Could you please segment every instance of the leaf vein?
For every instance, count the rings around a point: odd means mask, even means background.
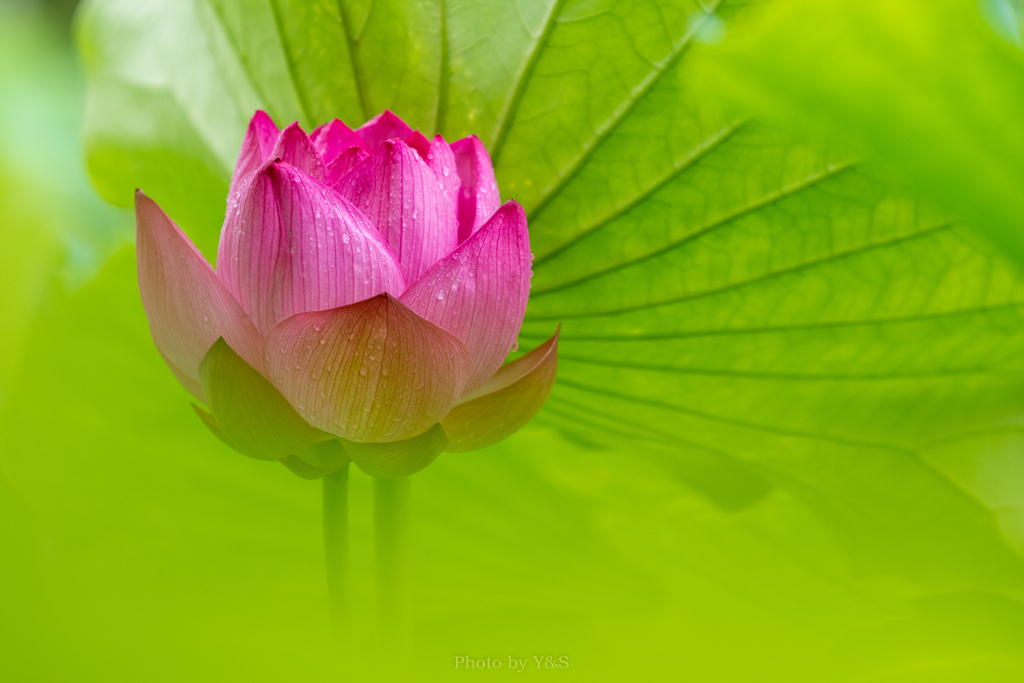
[[[549,38],[565,0],[554,0],[545,19],[541,32],[534,44],[528,57],[519,73],[511,96],[499,114],[490,145],[490,152],[493,166],[497,168],[500,156],[522,97],[529,82],[532,78],[536,66],[540,57],[546,48]]]
[[[753,334],[767,334],[861,326],[902,324],[960,316],[973,315],[983,315],[999,311],[1024,308],[1024,302],[1014,301],[991,306],[898,317],[847,321],[830,321],[793,325],[709,330],[653,335],[568,336],[563,333],[563,338],[570,338],[576,341],[613,342],[674,340],[678,339]],[[545,339],[550,335],[521,332],[519,337]]]
[[[890,381],[906,381],[930,378],[957,377],[968,375],[993,376],[990,368],[977,367],[927,371],[914,373],[868,373],[860,374],[848,373],[844,374],[808,373],[778,373],[747,371],[724,370],[696,367],[675,367],[667,365],[652,365],[591,358],[585,358],[559,353],[559,360],[583,364],[655,372],[663,372],[676,374],[789,381],[855,382]]]
[[[308,126],[312,126],[316,124],[312,119],[307,95],[304,88],[301,84],[294,59],[287,39],[285,35],[278,0],[269,0],[272,15],[275,23],[275,27],[288,70],[304,119]]]
[[[659,248],[633,258],[622,261],[571,280],[546,287],[540,287],[533,291],[532,296],[541,296],[560,291],[659,256],[696,240],[738,219],[774,204],[852,168],[852,162],[828,168],[824,171],[809,176],[778,191],[764,196],[760,200],[722,217],[678,239],[667,243]]]
[[[632,89],[630,94],[594,132],[593,136],[583,145],[579,153],[566,165],[561,168],[551,183],[541,191],[541,199],[529,210],[529,219],[535,219],[568,184],[576,175],[594,153],[646,96],[693,43],[694,39],[704,22],[696,20],[665,58]],[[713,0],[705,13],[712,14],[718,6],[721,0]]]
[[[364,77],[358,64],[357,53],[359,36],[354,36],[351,30],[351,19],[346,9],[344,0],[338,0],[339,15],[341,19],[342,29],[346,38],[348,52],[356,91],[364,122],[370,118],[367,106],[364,81]],[[368,21],[369,11],[365,20]]]
[[[702,141],[660,178],[655,180],[631,199],[616,207],[589,226],[573,235],[569,239],[536,258],[534,262],[535,267],[556,256],[584,238],[629,212],[634,208],[713,151],[726,141],[743,126],[743,122],[728,125]]]
[[[635,396],[621,392],[614,392],[580,383],[564,378],[559,378],[558,383],[580,391],[675,412],[711,422],[783,436],[818,440],[845,446],[895,451],[918,457],[913,451],[893,444],[852,439],[833,435],[795,430],[789,430],[762,424],[714,414],[647,398]]]

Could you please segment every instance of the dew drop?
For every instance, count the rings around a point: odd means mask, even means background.
[[[443,300],[445,296],[444,292],[440,289],[437,293],[436,298],[439,300]]]

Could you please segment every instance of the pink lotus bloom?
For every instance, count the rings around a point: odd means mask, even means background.
[[[557,336],[512,363],[503,365],[519,334],[529,294],[532,261],[525,212],[514,200],[501,205],[490,157],[478,139],[469,136],[450,145],[439,135],[430,141],[387,110],[354,132],[337,119],[307,135],[295,122],[280,131],[266,113],[258,112],[250,122],[232,178],[215,270],[159,206],[140,191],[136,193],[137,255],[141,296],[157,348],[180,383],[210,410],[195,409],[209,428],[230,446],[251,457],[281,461],[303,477],[319,477],[352,461],[375,477],[403,476],[426,466],[441,452],[475,450],[500,441],[529,421],[545,401],[555,378]]]

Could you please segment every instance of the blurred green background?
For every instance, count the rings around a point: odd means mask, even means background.
[[[1024,526],[1024,279],[1019,265],[1021,62],[1012,32],[1015,3],[889,3],[491,2],[340,4],[343,20],[362,17],[357,40],[332,42],[316,31],[337,30],[338,8],[328,2],[91,2],[72,28],[73,2],[1,1],[0,6],[0,566],[0,678],[13,681],[372,680],[381,669],[374,629],[369,477],[352,473],[352,546],[357,609],[356,659],[340,660],[331,645],[320,535],[320,485],[231,452],[207,433],[151,343],[135,282],[132,215],[125,207],[137,183],[162,202],[209,256],[213,254],[231,162],[252,108],[311,125],[341,113],[354,123],[386,106],[450,138],[476,131],[494,152],[504,198],[517,198],[529,210],[536,264],[533,298],[522,340],[527,349],[564,320],[559,386],[536,422],[486,452],[446,455],[413,479],[413,600],[418,680],[439,681],[516,676],[575,681],[1017,681],[1024,675]],[[455,670],[456,656],[502,661],[499,670]],[[543,668],[548,657],[568,657],[568,669]]]

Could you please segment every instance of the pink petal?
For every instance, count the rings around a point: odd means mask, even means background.
[[[353,442],[389,442],[407,439],[422,434],[447,414],[464,388],[469,360],[465,346],[453,335],[423,319],[386,293],[364,301],[327,311],[297,314],[278,323],[268,335],[265,356],[271,379],[304,419],[314,426]]]
[[[263,110],[257,110],[251,120],[245,135],[232,178],[229,192],[229,196],[234,195],[240,183],[259,168],[269,159],[279,135],[279,130],[270,117]]]
[[[354,462],[368,475],[378,478],[394,478],[408,476],[421,470],[434,461],[439,454],[450,444],[446,434],[440,423],[436,425],[414,438],[384,443],[358,443],[346,441],[344,445],[346,451]]]
[[[436,135],[432,142],[418,131],[414,131],[410,136],[405,139],[406,144],[413,148],[434,172],[445,188],[445,194],[452,207],[453,215],[457,216],[457,204],[460,181],[458,176],[454,154],[448,144],[440,134]]]
[[[365,142],[369,150],[373,153],[384,141],[395,138],[405,139],[412,133],[412,129],[396,115],[389,110],[385,111],[373,118],[355,131]]]
[[[451,202],[457,219],[458,213],[458,202],[460,182],[455,156],[451,148],[439,133],[430,143],[425,158],[427,164],[435,173],[445,187],[446,194]]]
[[[557,346],[559,330],[555,335],[543,344],[515,361],[499,369],[497,373],[474,393],[463,397],[460,401],[441,422],[449,438],[448,452],[458,452],[474,450],[492,445],[506,438],[530,421],[544,404],[554,383],[557,370]]]
[[[340,154],[349,148],[356,147],[364,149],[367,153],[372,150],[367,149],[364,140],[339,119],[335,119],[315,129],[310,136],[311,141],[325,163],[329,163]]]
[[[464,241],[484,224],[498,208],[500,204],[500,197],[491,160],[484,145],[474,135],[457,141],[451,145],[455,158],[461,183],[458,200],[459,242]]]
[[[270,157],[272,159],[278,159],[299,169],[318,180],[324,181],[324,164],[312,142],[297,122],[292,122],[280,133]]]
[[[244,359],[258,371],[263,372],[263,337],[207,262],[185,235],[149,197],[137,190],[135,197],[137,228],[137,259],[140,293],[156,346],[187,390],[199,399],[206,401],[200,390],[199,366],[210,347],[221,337]]]
[[[335,187],[345,175],[368,157],[368,153],[361,148],[357,147],[350,147],[332,159],[327,165],[325,172],[325,182],[328,186]]]
[[[471,391],[485,382],[500,366],[509,353],[521,327],[530,290],[531,258],[526,217],[520,205],[511,200],[500,208],[483,227],[448,256],[432,267],[401,296],[401,300],[418,314],[452,333],[465,343],[470,353],[471,365],[466,390]]]
[[[369,218],[397,256],[407,282],[412,282],[431,266],[457,246],[456,222],[453,208],[439,179],[414,150],[401,140],[388,140],[369,157],[341,179],[336,188]]]
[[[426,160],[430,147],[430,141],[419,131],[414,131],[408,136],[404,140],[408,145],[419,153],[422,159]]]
[[[259,329],[266,333],[280,320],[299,312],[331,309],[365,299],[386,291],[398,294],[404,290],[404,280],[396,259],[371,223],[345,199],[324,185],[286,163],[271,162],[253,176],[243,191],[237,205],[230,206],[222,233],[218,255],[218,273],[228,289],[237,299]]]
[[[453,215],[457,216],[457,205],[460,182],[458,174],[454,155],[449,145],[440,134],[436,135],[433,140],[429,140],[418,131],[414,131],[404,142],[414,149],[433,171],[444,187],[446,197],[451,204]]]

